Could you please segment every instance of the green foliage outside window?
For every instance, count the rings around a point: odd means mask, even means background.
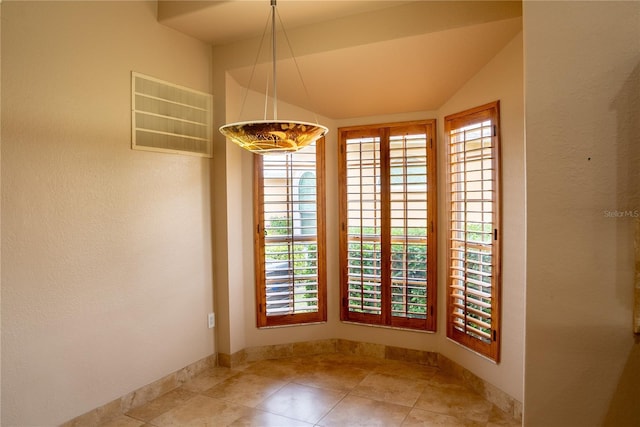
[[[392,312],[394,316],[422,318],[426,316],[426,271],[427,247],[423,242],[410,242],[411,238],[426,238],[426,228],[410,228],[407,237],[407,242],[391,244]],[[381,261],[380,244],[372,241],[359,242],[350,242],[349,247],[349,276],[359,282],[350,284],[349,297],[360,302],[356,305],[352,305],[350,310],[367,313],[379,313],[381,305],[380,272]],[[359,227],[349,227],[349,235],[378,236],[380,230],[373,227],[366,227],[361,230]],[[404,229],[392,229],[394,240],[404,235]]]
[[[488,298],[484,299],[479,296],[471,295],[467,295],[466,302],[466,307],[486,314],[486,316],[482,316],[472,311],[466,311],[466,316],[480,321],[491,323],[491,312],[490,299],[492,282],[492,257],[488,246],[485,254],[478,249],[474,250],[467,248],[465,256],[466,285],[468,289],[474,290],[486,294]],[[468,222],[466,224],[466,241],[473,244],[484,245],[490,244],[492,239],[492,228],[491,224],[487,224]],[[492,333],[490,328],[483,327],[479,329],[488,334]],[[489,338],[481,337],[477,337],[483,341],[490,342]]]
[[[307,307],[317,308],[317,282],[318,266],[317,243],[305,243],[301,242],[292,244],[284,242],[280,244],[269,244],[265,246],[265,259],[267,267],[275,261],[284,261],[289,266],[293,260],[293,271],[285,267],[285,270],[277,270],[277,275],[287,276],[294,273],[295,283],[288,279],[283,279],[292,293],[294,289],[302,289],[311,292],[295,294],[295,310],[300,311]],[[267,229],[267,236],[285,236],[290,234],[292,222],[291,218],[282,217],[278,218],[272,218]]]

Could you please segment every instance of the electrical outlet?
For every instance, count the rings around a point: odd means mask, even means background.
[[[215,317],[214,313],[209,313],[208,316],[208,328],[213,328],[215,325]]]

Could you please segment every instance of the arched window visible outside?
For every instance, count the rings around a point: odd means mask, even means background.
[[[316,214],[316,175],[312,172],[308,171],[303,173],[299,180],[298,189],[299,189],[298,200],[298,210],[300,215],[301,225],[300,232],[305,235],[316,233],[316,223],[317,219]]]

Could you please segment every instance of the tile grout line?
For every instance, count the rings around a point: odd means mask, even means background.
[[[343,401],[348,397],[358,397],[370,400],[395,404],[399,406],[403,406],[409,409],[404,416],[400,426],[404,423],[419,400],[419,396],[415,399],[411,405],[404,405],[359,395],[353,392],[372,375],[377,374],[395,378],[408,379],[401,376],[375,372],[375,369],[367,369],[366,375],[357,384],[345,391],[345,394],[329,409],[320,417],[314,425],[321,426],[321,422]],[[281,414],[272,412],[266,409],[261,409],[257,407],[288,385],[298,385],[313,388],[319,390],[329,390],[322,387],[300,383],[296,383],[295,378],[287,378],[283,385],[263,398],[255,407],[246,406],[232,401],[228,401],[223,398],[221,400],[241,406],[251,410],[256,410],[287,418],[296,421],[307,422]],[[260,376],[266,379],[274,380],[274,378],[256,373],[252,373],[252,375]],[[420,389],[420,395],[430,386],[426,384]],[[205,390],[197,394],[208,397]],[[432,411],[427,411],[440,415],[448,415]],[[435,373],[429,377],[431,378],[436,375]]]
[[[344,396],[329,409],[314,425],[314,427],[322,427],[321,421],[324,419],[341,403],[349,396],[350,396],[353,390],[354,389],[366,379],[371,373],[372,372],[368,372],[367,374],[357,385],[350,389],[345,392]]]
[[[402,361],[420,366],[437,368],[441,372],[458,379],[469,389],[473,391],[497,409],[508,414],[517,422],[522,413],[522,403],[518,401],[491,384],[486,382],[455,362],[438,353],[337,339],[330,339],[278,346],[259,347],[242,350],[237,354],[229,355],[215,353],[204,358],[149,384],[124,395],[115,400],[64,423],[63,427],[71,427],[83,425],[99,425],[123,415],[135,420],[140,419],[126,415],[130,410],[148,403],[159,397],[179,388],[208,369],[214,367],[225,367],[235,370],[235,365],[250,364],[264,360],[300,357],[312,357],[327,354],[339,354],[347,356],[367,357],[389,361]],[[375,372],[375,368],[368,368],[366,376],[355,386],[347,390],[345,394],[320,420],[324,419],[332,410],[348,396],[354,396],[353,391],[370,375]],[[503,404],[505,398],[509,408],[504,408],[494,401],[496,398]],[[297,383],[289,377],[287,384],[291,383],[313,387],[313,385]],[[410,407],[414,410],[419,398]],[[203,391],[197,391],[196,395],[202,395]],[[283,388],[281,387],[269,396]]]

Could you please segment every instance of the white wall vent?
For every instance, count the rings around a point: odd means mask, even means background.
[[[159,80],[136,72],[132,72],[132,149],[177,153],[208,157],[212,157],[212,136],[211,131],[212,109],[212,95]]]

